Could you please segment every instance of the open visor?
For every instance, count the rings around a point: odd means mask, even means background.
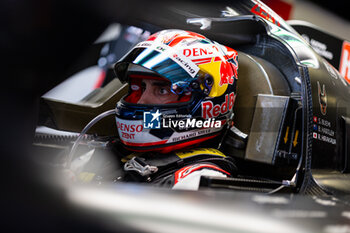
[[[122,82],[128,81],[128,76],[129,72],[137,72],[137,68],[131,64],[140,66],[165,78],[182,89],[185,89],[195,78],[199,70],[198,66],[196,65],[190,60],[182,55],[176,54],[171,47],[159,51],[153,47],[143,48],[137,48],[137,47],[132,50],[123,58],[117,63],[115,65],[114,69],[117,76]]]

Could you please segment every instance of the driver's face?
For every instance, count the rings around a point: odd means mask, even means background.
[[[137,103],[140,104],[164,104],[168,103],[175,102],[178,100],[179,96],[171,92],[171,83],[166,81],[150,79],[143,79],[142,82],[142,94],[140,98]]]

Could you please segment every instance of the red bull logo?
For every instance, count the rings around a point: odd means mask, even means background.
[[[205,119],[218,117],[220,114],[224,114],[231,110],[233,108],[235,100],[235,96],[234,93],[230,93],[229,96],[227,93],[225,96],[225,103],[224,101],[221,105],[219,104],[214,105],[212,101],[206,101],[202,103],[202,117]]]

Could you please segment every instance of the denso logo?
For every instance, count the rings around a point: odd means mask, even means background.
[[[120,135],[121,139],[128,141],[129,140],[134,140],[135,138],[136,133],[139,133],[143,131],[143,125],[139,124],[138,125],[125,123],[121,121],[119,122],[117,119],[117,126],[119,133],[119,137]]]
[[[211,55],[215,52],[217,52],[219,51],[217,47],[215,46],[210,47],[212,48],[194,48],[184,49],[183,51],[183,55],[187,57],[192,56],[198,56]]]
[[[143,128],[143,125],[135,125],[118,122],[117,123],[117,127],[120,131],[125,132],[142,132]]]
[[[212,101],[206,101],[202,103],[202,117],[205,119],[216,117],[220,115],[220,114],[224,114],[232,109],[234,104],[235,98],[235,97],[234,93],[230,93],[229,96],[227,93],[225,96],[225,102],[221,104],[222,105],[217,104],[214,106]]]

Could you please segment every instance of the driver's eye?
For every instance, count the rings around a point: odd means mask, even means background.
[[[167,88],[161,87],[159,89],[159,94],[164,95],[168,94],[169,92]]]
[[[144,92],[146,88],[146,85],[143,81],[141,84],[141,91]]]

